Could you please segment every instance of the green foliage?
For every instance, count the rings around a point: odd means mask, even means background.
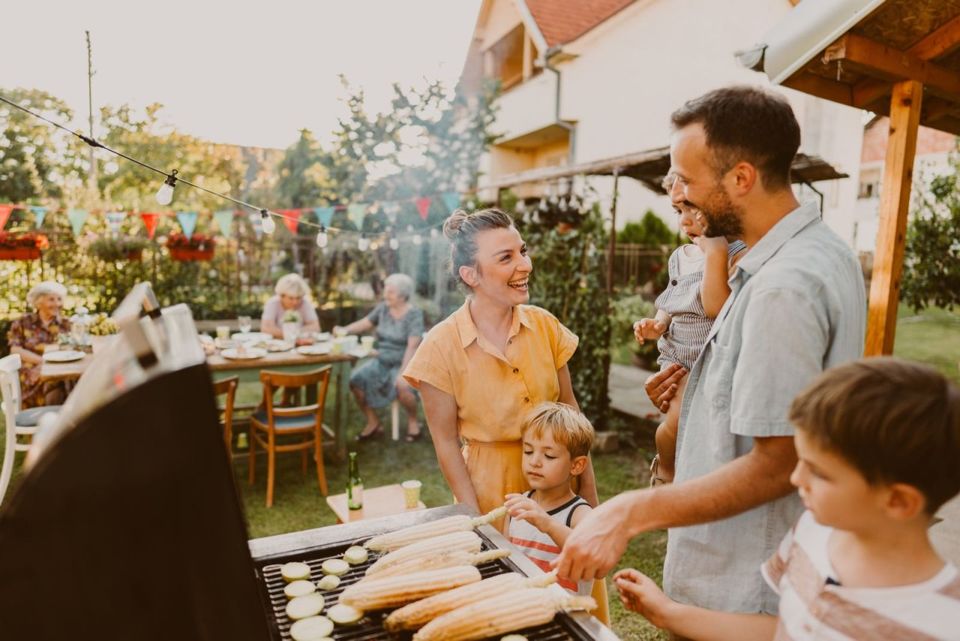
[[[960,170],[960,157],[955,153],[950,161],[955,172],[932,179],[929,192],[920,190],[919,206],[915,210],[909,224],[906,241],[904,270],[900,298],[918,311],[928,306],[948,307],[960,304],[960,186],[956,172]]]
[[[651,210],[647,210],[639,223],[629,222],[617,234],[617,242],[654,246],[665,245],[673,246],[677,241],[677,233],[671,230],[662,219]]]
[[[639,295],[633,295],[617,299],[612,304],[613,313],[612,318],[613,327],[612,344],[615,348],[625,347],[634,355],[634,359],[645,369],[656,370],[656,360],[659,354],[655,341],[646,341],[642,345],[637,342],[633,330],[633,323],[643,318],[653,318],[656,313],[656,306]]]
[[[100,236],[91,241],[86,248],[89,252],[101,260],[110,262],[127,259],[131,254],[142,251],[151,244],[147,239],[133,236]]]
[[[530,249],[535,268],[531,280],[531,302],[548,310],[580,338],[579,347],[569,364],[575,393],[581,408],[597,429],[605,428],[609,410],[608,384],[611,330],[610,301],[605,287],[606,263],[603,252],[597,249],[605,246],[607,238],[599,205],[579,210],[579,203],[562,201],[546,211],[517,221],[521,232]]]
[[[278,168],[279,179],[276,186],[277,205],[292,208],[312,207],[328,204],[336,199],[337,193],[336,187],[330,179],[328,170],[324,163],[326,159],[323,151],[311,132],[304,128],[300,133],[300,139],[292,146],[286,150]]]

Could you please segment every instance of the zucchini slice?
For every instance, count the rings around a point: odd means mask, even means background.
[[[312,616],[294,622],[290,629],[290,635],[294,641],[324,641],[324,639],[328,639],[333,630],[334,626],[333,622],[325,616]]]
[[[292,620],[297,620],[304,619],[318,615],[324,609],[324,596],[315,593],[293,599],[287,604],[286,611],[286,615]]]
[[[313,583],[306,580],[298,580],[287,584],[284,588],[284,594],[289,599],[305,596],[317,591]]]
[[[343,604],[338,604],[331,607],[328,611],[327,615],[335,624],[344,625],[350,625],[359,622],[363,616],[363,612],[350,606]]]
[[[368,558],[368,552],[365,547],[357,546],[352,546],[345,551],[344,556],[344,560],[348,562],[351,565],[357,565],[366,562]]]
[[[284,580],[288,583],[298,580],[305,580],[310,578],[310,568],[306,563],[298,562],[290,562],[281,566],[281,574]]]
[[[316,583],[316,588],[321,591],[328,591],[336,589],[340,584],[341,580],[339,576],[333,575],[326,575]]]
[[[328,559],[322,563],[322,571],[326,574],[339,576],[344,574],[349,571],[350,566],[347,562],[340,559]]]

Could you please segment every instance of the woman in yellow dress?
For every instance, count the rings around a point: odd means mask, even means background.
[[[578,346],[578,338],[547,311],[529,304],[528,280],[533,268],[527,249],[510,216],[494,208],[470,213],[455,211],[444,224],[444,234],[451,242],[452,274],[471,292],[463,306],[431,330],[403,373],[408,383],[419,389],[440,467],[457,501],[484,513],[503,504],[506,494],[523,492],[529,489],[522,473],[521,424],[526,413],[543,401],[557,401],[578,408],[567,363]],[[582,475],[579,494],[593,506],[599,504],[592,462]],[[606,620],[606,595],[604,589],[599,616]]]

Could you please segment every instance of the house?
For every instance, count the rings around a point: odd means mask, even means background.
[[[482,188],[503,175],[539,168],[577,164],[659,148],[669,144],[669,114],[685,101],[720,86],[745,83],[770,85],[766,77],[740,66],[733,53],[754,43],[793,8],[791,0],[483,0],[461,79],[464,88],[476,87],[481,78],[500,80],[502,91],[493,131],[502,135],[481,163],[481,196],[491,198]],[[792,102],[803,132],[801,151],[820,157],[852,178],[816,184],[824,204],[824,219],[847,241],[853,244],[863,112],[777,86]],[[675,226],[668,200],[632,180],[619,181],[618,226],[640,218],[649,207]],[[586,179],[608,207],[612,196],[612,178],[591,176]],[[544,194],[557,186],[531,184],[514,187],[514,192],[527,198]],[[800,198],[821,198],[819,194],[803,186]]]

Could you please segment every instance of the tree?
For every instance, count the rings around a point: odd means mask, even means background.
[[[645,245],[674,245],[677,240],[677,233],[673,231],[652,211],[648,209],[639,223],[627,223],[622,230],[617,233],[617,242]]]
[[[935,177],[931,182],[929,190],[919,190],[918,204],[910,221],[906,241],[904,269],[900,297],[918,311],[930,305],[945,307],[960,305],[960,184],[957,173],[960,169],[960,157],[954,153],[950,161],[953,172]]]
[[[323,151],[310,130],[302,128],[299,140],[286,150],[285,154],[278,167],[279,179],[276,186],[277,206],[296,208],[310,207],[329,203],[337,198],[338,192],[329,175]]]

